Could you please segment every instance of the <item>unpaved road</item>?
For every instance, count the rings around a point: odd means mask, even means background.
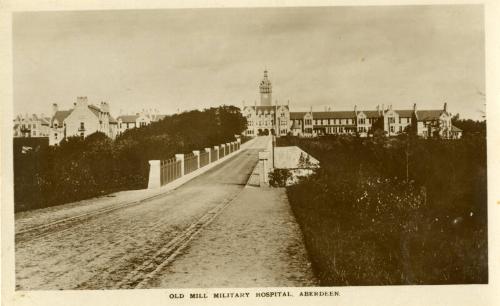
[[[198,256],[205,256],[201,249],[226,248],[224,254],[234,268],[254,281],[255,286],[307,285],[311,279],[298,230],[283,230],[287,224],[297,227],[288,211],[282,208],[271,214],[264,213],[263,206],[254,206],[240,203],[252,202],[252,197],[243,199],[247,190],[244,186],[258,159],[258,151],[266,144],[263,139],[257,140],[253,146],[187,183],[161,198],[137,205],[120,209],[79,222],[63,230],[57,228],[43,236],[16,241],[16,288],[22,290],[47,289],[98,289],[133,288],[136,284],[127,280],[140,279],[148,273],[144,268],[145,263],[160,265],[163,259],[159,255],[164,247],[185,233],[195,222],[223,204],[227,205],[206,228],[201,229],[179,256],[159,272],[147,287],[170,287],[191,286],[210,287],[220,282],[188,282],[179,278],[168,279],[169,269],[187,269],[184,277],[190,279],[199,278],[197,273],[204,269],[199,262],[190,272],[186,265],[186,256],[198,252]],[[262,253],[255,265],[261,265],[260,274],[248,273],[248,258],[243,263],[241,255],[252,253],[255,245],[246,243],[232,235],[248,235],[256,231],[256,236],[277,242],[260,249]],[[242,277],[228,272],[213,274],[215,279],[225,279],[229,287]],[[217,232],[240,244],[224,245],[218,240],[212,242],[209,237]],[[272,202],[261,193],[259,203]],[[210,266],[225,264],[219,260],[213,263],[205,262]],[[24,218],[16,218],[16,224],[22,224]],[[36,221],[36,211],[28,216]],[[293,276],[296,270],[306,276]],[[247,223],[252,219],[260,221],[253,224]],[[292,260],[296,254],[300,257],[298,261]],[[247,281],[241,284],[253,284]],[[58,209],[65,210],[64,205]],[[274,261],[270,258],[280,258]],[[247,248],[246,254],[242,249]]]
[[[299,227],[296,223],[289,206],[284,189],[276,189],[252,187],[247,187],[216,220],[212,223],[201,233],[199,238],[192,242],[182,255],[177,258],[173,264],[168,266],[161,272],[156,280],[150,283],[150,287],[169,288],[176,287],[197,288],[214,287],[218,288],[227,287],[287,287],[314,286],[316,283],[312,274]]]

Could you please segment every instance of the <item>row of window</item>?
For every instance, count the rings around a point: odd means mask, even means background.
[[[265,126],[274,125],[274,120],[270,120],[272,121],[258,121],[256,125],[257,126]],[[248,121],[247,124],[248,126],[252,126],[254,125],[253,121]],[[286,125],[286,121],[282,121],[281,125]]]
[[[399,117],[399,124],[406,123],[411,123],[411,118],[405,117]],[[388,117],[388,123],[391,124],[397,123],[396,122],[395,117]]]

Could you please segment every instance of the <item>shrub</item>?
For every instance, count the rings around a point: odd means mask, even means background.
[[[56,205],[102,195],[122,190],[146,188],[149,170],[149,160],[170,158],[177,153],[185,153],[201,148],[209,147],[234,140],[234,135],[242,132],[246,127],[246,120],[240,113],[238,108],[231,106],[222,106],[201,111],[186,112],[170,116],[144,127],[128,130],[113,141],[102,133],[95,133],[83,139],[79,137],[70,137],[61,142],[60,146],[47,148],[47,152],[33,152],[29,154],[17,154],[14,159],[15,173],[15,210],[19,211]]]
[[[287,169],[274,169],[273,171],[269,172],[269,184],[273,187],[285,187],[289,178],[291,177],[291,172]]]
[[[287,187],[288,197],[293,211],[303,232],[305,241],[314,269],[323,286],[346,285],[432,284],[484,283],[488,282],[487,255],[486,180],[486,139],[482,137],[465,137],[460,140],[428,139],[408,138],[404,136],[397,138],[384,137],[364,139],[347,136],[328,136],[321,139],[279,138],[279,145],[297,145],[320,161],[322,166],[315,174],[300,181],[298,185]]]

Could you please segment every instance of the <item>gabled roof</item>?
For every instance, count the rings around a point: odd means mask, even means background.
[[[452,132],[461,132],[463,131],[459,128],[453,125],[451,127]]]
[[[120,120],[125,123],[135,123],[137,118],[138,118],[138,115],[123,115],[118,117],[117,116],[117,120]]]
[[[52,125],[55,120],[57,120],[61,125],[65,119],[70,115],[73,110],[67,110],[65,111],[57,111],[52,118],[51,123]]]
[[[96,106],[91,104],[92,105],[88,105],[88,107],[91,111],[96,117],[99,117],[99,115],[101,111],[101,109],[100,108]]]
[[[435,120],[439,119],[444,110],[417,110],[417,119],[418,121],[431,120]]]
[[[117,124],[117,120],[113,117],[110,115],[109,116],[109,123],[113,124]]]
[[[413,115],[414,111],[412,110],[395,110],[396,113],[398,113],[400,117],[407,117],[411,118]]]
[[[373,111],[369,110],[365,111],[366,110],[362,110],[357,113],[362,112],[366,115],[367,118],[377,118],[381,116],[381,115],[382,114],[377,111]]]
[[[354,111],[327,111],[325,112],[313,112],[313,118],[316,119],[340,119],[351,118],[355,118],[356,116]]]
[[[303,119],[306,113],[307,112],[290,112],[290,119]]]

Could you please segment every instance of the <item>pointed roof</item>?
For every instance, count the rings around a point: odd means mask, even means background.
[[[316,119],[342,119],[355,118],[357,114],[353,111],[327,111],[325,112],[313,112],[313,118]]]
[[[418,121],[431,120],[438,120],[443,113],[447,113],[443,111],[445,110],[417,110],[416,116]]]
[[[117,120],[120,120],[120,118],[123,123],[135,123],[137,118],[140,116],[136,115],[122,115],[118,117],[117,116]]]
[[[60,124],[70,115],[73,110],[67,110],[65,111],[57,111],[52,118],[51,122],[51,126],[56,119]]]
[[[272,85],[269,79],[268,78],[268,73],[267,69],[265,70],[264,71],[264,76],[259,86],[261,93],[264,92],[270,92],[272,88]]]
[[[306,113],[307,112],[290,112],[290,119],[303,119]]]

